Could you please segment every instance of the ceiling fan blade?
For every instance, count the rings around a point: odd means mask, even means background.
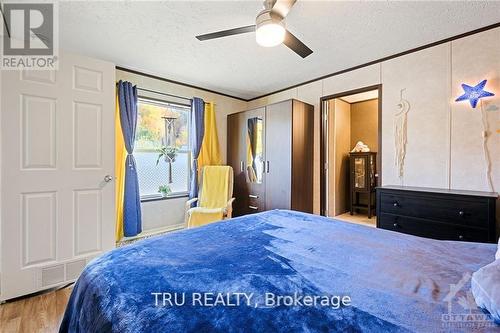
[[[285,18],[291,9],[294,4],[295,4],[297,0],[276,0],[271,10],[271,13],[277,13],[281,18]]]
[[[303,43],[300,40],[287,30],[286,33],[283,43],[284,44],[293,51],[303,58],[307,57],[308,56],[313,53],[313,51]]]
[[[250,26],[246,26],[232,29],[215,32],[196,36],[197,39],[201,41],[224,37],[233,35],[247,33],[256,31],[255,30],[255,25],[248,25]]]

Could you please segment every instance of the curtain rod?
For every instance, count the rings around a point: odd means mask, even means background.
[[[157,91],[144,88],[137,87],[137,90],[143,91],[166,96],[171,97],[172,97],[189,101],[192,101],[192,98],[189,98],[177,95],[171,94],[166,93]]]
[[[172,94],[170,94],[158,91],[148,89],[139,87],[136,84],[137,90],[153,93],[170,97],[174,97],[174,98],[186,100],[191,102],[194,99]],[[209,104],[208,102],[204,102],[204,104]]]

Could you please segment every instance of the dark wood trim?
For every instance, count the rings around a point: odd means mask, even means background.
[[[321,97],[320,101],[324,101],[332,99],[340,99],[343,97],[356,94],[370,91],[374,90],[378,90],[381,85],[377,83],[377,85],[368,86],[351,90],[333,94]]]
[[[158,76],[146,73],[131,69],[119,66],[115,66],[116,70],[119,70],[127,72],[134,74],[143,76],[162,81],[175,84],[208,92],[235,99],[242,101],[248,102],[249,100],[239,97],[219,92],[205,88],[173,80]]]
[[[330,95],[321,97],[320,100],[320,215],[324,216],[327,204],[326,201],[326,175],[325,164],[327,157],[325,153],[325,149],[328,138],[326,137],[324,113],[324,103],[329,100],[341,97],[373,90],[378,90],[378,141],[377,164],[377,171],[378,175],[377,184],[379,187],[382,183],[382,178],[381,173],[382,167],[381,163],[382,149],[382,84],[376,84],[378,85],[369,86]]]
[[[281,89],[253,98],[246,100],[248,102],[272,95],[278,93],[304,85],[317,81],[342,74],[379,63],[402,56],[413,53],[445,43],[489,30],[494,29],[500,27],[500,22],[467,32],[424,45],[411,49],[388,56],[362,64],[342,70],[313,79]]]
[[[383,87],[381,83],[378,88],[378,93],[379,97],[378,102],[378,143],[377,162],[377,166],[376,164],[378,177],[377,180],[377,186],[381,186],[382,184],[382,129],[382,110],[383,90],[382,92]]]
[[[326,192],[327,190],[325,181],[326,179],[326,171],[325,166],[326,158],[325,154],[326,142],[325,134],[327,133],[326,129],[326,125],[324,119],[324,105],[326,100],[320,97],[320,215],[326,216],[325,210],[326,208]]]
[[[356,102],[350,103],[345,100],[341,98],[338,98],[345,102],[351,105],[358,104],[358,103],[362,103],[371,101],[378,100],[378,98],[374,98],[363,100]]]

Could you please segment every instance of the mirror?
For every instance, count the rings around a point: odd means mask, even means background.
[[[354,163],[354,186],[357,188],[365,188],[365,158],[360,157],[356,157]]]
[[[258,117],[248,118],[247,125],[247,161],[246,165],[247,181],[251,183],[262,183],[264,170],[263,141],[263,119]]]

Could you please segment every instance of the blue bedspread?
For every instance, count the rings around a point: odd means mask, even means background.
[[[144,240],[109,252],[90,262],[75,285],[59,332],[340,332],[460,332],[469,330],[445,315],[456,314],[479,314],[474,305],[468,308],[470,283],[467,274],[494,260],[496,245],[431,240],[290,211],[272,211],[215,223],[204,227],[176,232]],[[349,296],[352,302],[337,309],[334,303],[307,305],[298,303],[276,306],[269,303],[281,295],[296,299],[300,296],[320,297]],[[491,321],[478,318],[483,327],[475,331],[499,331]],[[223,303],[206,302],[208,296],[218,297],[230,293]],[[177,299],[179,305],[164,303],[163,293]],[[449,295],[450,284],[465,285],[454,295]],[[252,302],[241,296],[237,306],[237,293],[245,293]],[[193,300],[202,295],[203,306]]]

